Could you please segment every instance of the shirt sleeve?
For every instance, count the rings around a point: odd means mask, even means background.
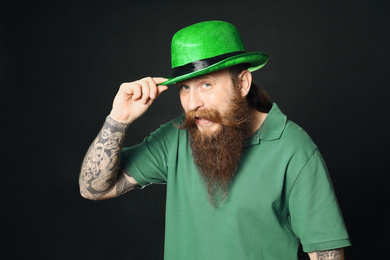
[[[173,126],[169,127],[168,123],[155,131],[141,143],[132,147],[122,149],[120,158],[123,169],[136,180],[138,184],[144,187],[145,186],[152,183],[167,183],[167,162],[170,140],[168,139],[172,138]]]
[[[292,228],[301,241],[304,252],[320,251],[344,247],[350,245],[349,237],[345,227],[343,219],[326,166],[322,157],[317,148],[303,167],[292,188],[289,199],[289,206]]]

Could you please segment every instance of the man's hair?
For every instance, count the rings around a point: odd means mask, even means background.
[[[272,102],[270,98],[266,92],[261,88],[254,83],[252,81],[250,89],[246,98],[250,106],[261,112],[268,113],[270,110],[272,106]],[[248,69],[249,65],[250,64],[242,63],[244,64],[240,64],[227,68],[230,73],[234,86],[239,86],[240,82],[239,76],[242,71]]]

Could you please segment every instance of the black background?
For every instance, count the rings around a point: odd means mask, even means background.
[[[1,214],[0,259],[131,259],[163,259],[165,185],[153,185],[143,190],[137,190],[112,200],[97,202],[82,199],[78,190],[78,175],[83,156],[109,113],[113,99],[120,84],[147,76],[162,76],[170,74],[170,41],[173,34],[182,27],[205,20],[223,20],[233,23],[239,30],[248,51],[261,51],[270,54],[269,64],[254,74],[254,80],[265,89],[288,117],[304,128],[318,145],[327,163],[352,241],[353,246],[346,249],[347,259],[386,259],[388,248],[389,165],[389,128],[388,124],[389,100],[389,33],[390,2],[361,0],[349,1],[229,1],[151,1],[0,1],[1,28],[0,71],[2,124],[1,153]],[[180,105],[176,86],[171,86],[153,105],[149,111],[130,128],[126,145],[138,143],[155,128],[180,114]]]

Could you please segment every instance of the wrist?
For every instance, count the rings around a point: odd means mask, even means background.
[[[119,130],[124,130],[128,128],[130,124],[131,123],[122,122],[113,118],[111,115],[111,114],[106,117],[106,121],[110,126]]]
[[[112,110],[109,115],[111,118],[117,122],[125,124],[129,124],[133,122],[134,121],[131,117],[130,115],[126,116],[124,116],[118,113],[115,112],[117,111]]]

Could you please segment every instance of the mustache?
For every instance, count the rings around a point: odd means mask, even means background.
[[[220,124],[229,127],[236,127],[242,125],[242,124],[247,122],[248,118],[236,117],[235,118],[233,114],[222,115],[219,110],[215,109],[203,109],[205,108],[194,111],[191,111],[185,112],[185,119],[183,127],[188,129],[189,126],[192,126],[196,124],[196,119],[198,118],[202,118],[206,120],[212,121],[214,123]]]
[[[215,123],[223,124],[223,120],[221,114],[218,110],[214,109],[200,109],[198,110],[185,112],[185,116],[186,120],[193,121],[194,123],[196,119],[199,118],[203,118],[203,119],[211,121]]]

